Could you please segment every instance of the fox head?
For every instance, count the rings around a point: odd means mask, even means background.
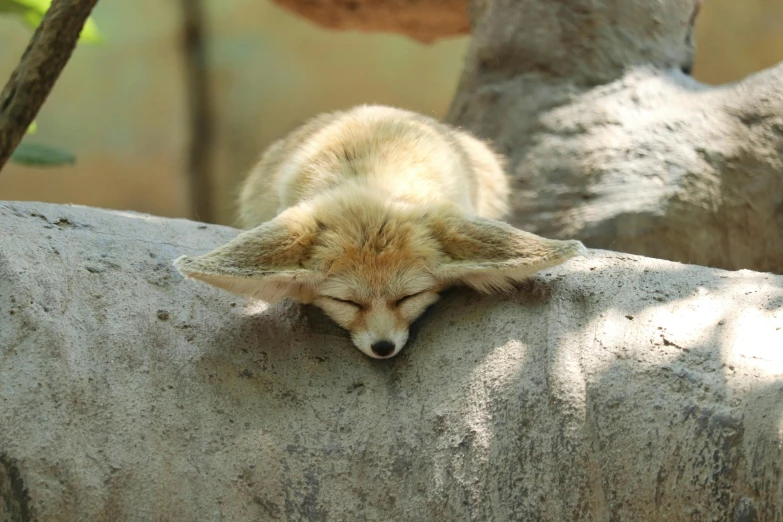
[[[337,323],[350,332],[354,344],[368,356],[381,359],[396,356],[407,342],[410,325],[431,305],[439,299],[438,292],[460,283],[486,293],[506,290],[542,269],[556,265],[586,251],[581,242],[550,240],[520,230],[500,221],[467,215],[450,206],[424,207],[365,194],[360,197],[337,198],[328,197],[289,208],[275,218],[241,234],[227,244],[199,257],[182,256],[175,261],[175,267],[183,274],[231,292],[271,302],[287,297],[318,306]]]

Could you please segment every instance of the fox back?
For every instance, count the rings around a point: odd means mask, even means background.
[[[351,334],[355,346],[371,357],[388,358],[397,354],[406,343],[410,324],[438,299],[440,291],[460,283],[484,292],[505,291],[543,268],[553,266],[586,251],[579,241],[554,241],[521,231],[499,220],[507,212],[508,184],[501,158],[487,144],[464,132],[411,112],[380,106],[362,106],[351,110],[318,116],[267,149],[241,189],[239,207],[240,222],[248,230],[227,244],[197,258],[180,257],[174,265],[184,274],[229,291],[270,302],[287,297],[316,305]]]
[[[417,204],[450,202],[458,205],[468,214],[498,219],[506,214],[509,188],[502,157],[491,150],[488,145],[468,134],[416,113],[383,106],[361,106],[351,110],[318,116],[267,149],[244,183],[239,200],[239,215],[242,228],[250,228],[271,219],[285,209],[331,190],[348,190],[352,187],[367,187],[385,194],[390,198]]]

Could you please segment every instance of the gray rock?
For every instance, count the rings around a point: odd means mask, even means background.
[[[587,246],[727,269],[747,269],[783,273],[783,87],[783,64],[775,66],[732,85],[714,87],[697,82],[688,74],[694,60],[693,25],[703,0],[472,0],[472,39],[464,70],[446,121],[493,141],[497,149],[509,156],[508,170],[512,177],[511,224],[550,238],[582,240]]]
[[[420,321],[417,335],[397,359],[376,362],[354,349],[346,334],[313,308],[285,302],[269,308],[180,277],[170,264],[178,255],[204,253],[237,234],[234,229],[132,213],[42,203],[0,203],[0,520],[727,520],[783,520],[781,430],[783,387],[783,277],[745,271],[733,272],[600,251],[543,273],[510,297],[484,296],[465,290],[453,290]]]

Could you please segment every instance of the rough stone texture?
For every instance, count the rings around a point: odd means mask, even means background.
[[[513,224],[546,236],[581,239],[589,247],[611,249],[684,262],[731,269],[746,268],[783,274],[783,66],[772,68],[733,85],[715,88],[700,84],[686,74],[693,62],[692,26],[702,0],[474,0],[473,37],[463,76],[447,120],[494,141],[499,149],[510,156],[509,169],[514,179]]]
[[[429,43],[439,38],[458,36],[469,33],[468,0],[281,0],[272,0],[275,4],[290,10],[326,28],[333,29],[389,32],[400,33],[425,43]]]
[[[0,203],[0,518],[48,520],[712,520],[783,520],[783,277],[745,271],[729,272],[601,251],[546,272],[511,297],[484,297],[463,289],[451,292],[423,318],[416,336],[399,357],[388,361],[374,361],[357,352],[345,334],[314,309],[285,302],[272,307],[243,300],[179,276],[169,264],[177,255],[204,253],[236,234],[233,229],[131,213],[31,203]]]

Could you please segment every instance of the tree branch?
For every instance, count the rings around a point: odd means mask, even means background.
[[[213,153],[212,145],[213,133],[213,117],[206,52],[203,5],[201,0],[182,0],[183,24],[183,51],[186,73],[186,87],[188,98],[188,108],[190,120],[190,136],[187,171],[190,183],[191,205],[196,217],[201,221],[214,222],[213,196],[215,192],[211,177]]]
[[[36,116],[73,52],[84,24],[98,0],[54,0],[32,38],[20,61],[0,95],[0,171],[23,137],[27,129]]]

